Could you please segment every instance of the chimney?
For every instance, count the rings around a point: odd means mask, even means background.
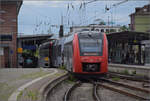
[[[63,33],[64,33],[63,29],[63,25],[60,25],[59,36],[59,38],[63,37]]]

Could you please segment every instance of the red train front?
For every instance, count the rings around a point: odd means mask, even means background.
[[[77,33],[67,38],[64,44],[64,63],[67,69],[68,70],[76,74],[106,74],[108,70],[107,69],[108,62],[107,41],[106,35],[104,33],[90,32],[79,32],[81,33]]]

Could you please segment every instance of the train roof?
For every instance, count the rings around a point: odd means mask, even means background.
[[[79,31],[77,32],[69,33],[69,34],[54,41],[54,45],[61,45],[71,42],[73,39],[75,34],[79,34],[77,35],[81,34],[84,35],[85,34],[89,34],[90,32],[91,36],[93,34],[99,34],[97,33],[101,34],[105,34],[97,31]]]
[[[78,31],[80,32],[76,32],[66,37],[65,36],[65,40],[64,43],[68,43],[72,41],[75,34],[79,34],[77,35],[81,34],[83,35],[86,34],[92,34],[90,35],[95,34],[105,34],[97,31]]]
[[[81,32],[77,32],[77,34],[92,34],[90,35],[95,34],[103,34],[105,33],[94,31],[83,31]]]

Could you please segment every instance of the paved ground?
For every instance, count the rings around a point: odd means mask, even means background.
[[[12,69],[0,69],[0,101],[8,101],[9,96],[13,93],[12,92],[24,84],[28,82],[33,80],[34,79],[45,75],[54,72],[54,69],[50,69],[34,68],[23,68],[25,69],[19,68],[14,68]]]
[[[48,84],[51,80],[52,81],[57,78],[67,73],[68,72],[62,71],[64,70],[57,69],[57,73],[54,74],[45,78],[43,78],[43,79],[36,82],[31,85],[25,89],[24,88],[23,93],[22,91],[18,97],[17,96],[17,101],[42,101],[40,99],[42,94],[41,89],[43,89],[43,86],[47,85],[47,82]]]

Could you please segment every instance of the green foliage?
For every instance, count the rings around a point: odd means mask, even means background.
[[[68,79],[65,81],[70,84],[73,84],[74,82]]]
[[[127,75],[129,75],[129,71],[125,69],[123,73]]]
[[[70,74],[68,80],[67,78],[66,82],[71,84],[77,81],[77,80],[74,76]]]
[[[111,79],[114,81],[119,81],[121,79],[119,77],[115,77]]]
[[[23,50],[23,54],[31,54],[31,50]]]
[[[76,81],[76,78],[72,75],[70,73],[68,80],[72,81],[72,82]]]
[[[34,54],[35,57],[39,57],[39,50],[36,50],[36,52]]]
[[[129,27],[128,27],[124,25],[120,28],[122,32],[123,31],[129,31]]]
[[[38,99],[38,93],[39,95],[38,91],[31,91],[31,90],[27,92],[27,96],[31,99],[33,100],[31,101],[37,101]]]
[[[7,100],[13,91],[15,87],[14,86],[10,86],[7,82],[0,82],[0,99],[4,100],[2,101],[7,101]]]
[[[63,65],[64,66],[60,66],[60,69],[65,70],[65,66]]]
[[[32,56],[39,57],[39,50],[38,49],[35,51],[25,49],[24,51],[23,49],[23,54],[22,52],[23,57],[28,57],[29,55]]]
[[[107,24],[103,21],[99,22],[99,25],[105,25]]]
[[[132,71],[132,74],[135,75],[136,74],[136,70]]]
[[[114,29],[110,29],[110,32],[115,32],[115,30]]]
[[[20,99],[22,97],[23,93],[23,91],[21,91],[17,97],[17,99]]]

